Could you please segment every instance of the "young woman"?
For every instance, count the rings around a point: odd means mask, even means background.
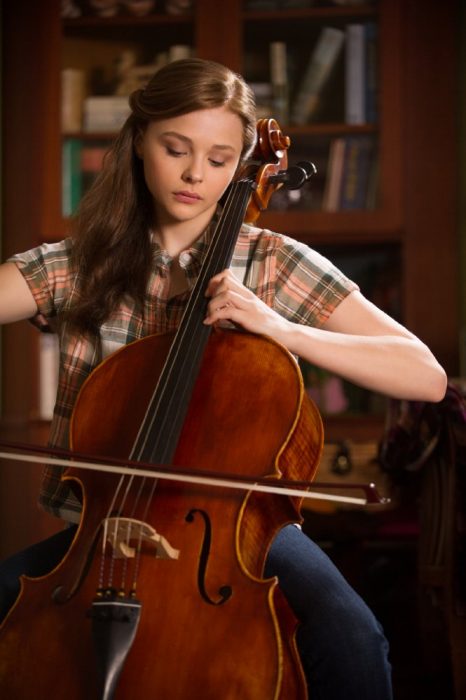
[[[171,63],[156,74],[144,90],[138,90],[130,97],[131,113],[106,160],[102,174],[82,203],[70,239],[16,255],[0,267],[0,322],[33,319],[39,326],[57,328],[61,351],[59,386],[50,444],[67,448],[69,421],[79,389],[93,368],[118,347],[146,335],[176,329],[213,232],[221,197],[255,143],[256,120],[253,96],[242,78],[220,65],[197,58]],[[446,375],[425,344],[365,299],[355,284],[315,251],[281,234],[242,225],[231,267],[211,279],[207,292],[209,299],[205,323],[211,325],[227,321],[277,340],[292,353],[364,387],[398,398],[441,401],[446,388]],[[298,645],[313,698],[385,700],[392,696],[387,644],[377,620],[320,549],[296,527],[289,524],[276,536],[268,556],[265,575],[275,575],[299,620]],[[0,591],[4,616],[18,594],[18,577],[25,572],[33,577],[47,572],[61,559],[75,530],[70,529],[7,560],[0,567]],[[80,504],[56,468],[48,467],[45,471],[39,500],[45,509],[69,523],[79,522]]]

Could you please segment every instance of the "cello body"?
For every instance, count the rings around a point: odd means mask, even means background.
[[[284,524],[299,521],[300,499],[159,480],[154,490],[152,480],[128,480],[123,508],[117,514],[143,523],[167,540],[177,558],[158,558],[151,537],[136,537],[120,545],[125,554],[116,558],[103,547],[103,523],[115,510],[115,476],[69,469],[65,475],[82,495],[83,513],[78,532],[65,558],[50,574],[38,579],[23,578],[21,594],[0,629],[0,696],[12,700],[63,700],[96,700],[103,697],[88,610],[98,590],[129,588],[142,605],[139,624],[115,691],[116,700],[158,699],[163,700],[303,700],[308,694],[294,639],[296,621],[274,579],[263,580],[264,563],[272,539]],[[273,340],[241,332],[216,329],[209,338],[172,464],[189,469],[263,477],[313,479],[322,449],[322,428],[319,413],[305,393],[301,376],[294,358]],[[71,427],[72,448],[78,452],[128,458],[173,338],[170,333],[137,340],[108,357],[87,379],[76,402]],[[141,552],[133,558],[130,552],[139,546]]]

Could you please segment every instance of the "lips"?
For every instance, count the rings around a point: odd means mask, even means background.
[[[192,192],[186,191],[179,191],[174,193],[174,198],[178,201],[190,204],[195,203],[201,200],[201,197],[197,194]]]

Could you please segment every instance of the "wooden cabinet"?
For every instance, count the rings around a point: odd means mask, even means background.
[[[4,255],[44,240],[59,238],[65,233],[61,202],[60,69],[65,66],[84,66],[89,73],[102,45],[114,46],[114,57],[123,46],[139,46],[144,61],[178,43],[189,44],[198,55],[219,60],[248,76],[248,56],[267,65],[267,46],[278,39],[293,47],[302,44],[301,56],[310,51],[318,29],[326,25],[344,28],[348,23],[372,21],[378,25],[378,124],[350,127],[342,121],[317,122],[301,127],[285,125],[293,143],[307,145],[308,159],[313,160],[314,145],[338,134],[372,133],[377,144],[379,175],[377,206],[372,209],[329,212],[314,209],[265,212],[261,219],[262,224],[328,250],[350,245],[363,257],[368,246],[390,244],[399,249],[402,320],[431,346],[452,375],[457,373],[458,318],[456,202],[456,58],[455,37],[458,4],[451,0],[440,5],[418,1],[382,0],[371,4],[335,6],[316,2],[310,8],[254,11],[240,0],[225,3],[220,13],[215,0],[196,0],[189,15],[167,15],[160,12],[139,19],[122,14],[106,20],[87,15],[75,20],[61,20],[58,0],[49,0],[34,8],[21,1],[4,10],[4,136]],[[293,84],[300,78],[291,74]]]
[[[26,0],[16,0],[3,6],[3,258],[45,240],[60,238],[66,230],[61,211],[61,182],[60,73],[67,56],[84,63],[93,60],[89,50],[76,57],[76,42],[89,41],[144,45],[145,57],[176,43],[189,43],[200,57],[215,59],[247,74],[246,55],[263,51],[270,40],[307,44],[318,28],[328,24],[343,27],[350,22],[375,21],[378,26],[378,123],[372,126],[348,127],[343,121],[318,123],[286,129],[294,142],[311,144],[332,139],[336,134],[369,133],[376,139],[379,163],[379,195],[376,209],[330,212],[315,210],[266,211],[261,220],[263,225],[289,234],[331,254],[350,249],[363,258],[371,248],[388,246],[397,251],[402,321],[431,347],[451,375],[458,374],[458,252],[456,214],[456,67],[456,30],[459,4],[453,0],[437,3],[420,0],[380,0],[375,4],[337,6],[316,2],[306,9],[255,11],[239,0],[219,4],[216,0],[194,0],[192,14],[168,17],[159,13],[145,18],[117,17],[109,20],[86,18],[61,22],[59,0],[31,3]],[[38,414],[37,339],[27,324],[15,324],[2,330],[2,401],[4,430],[19,426],[27,436]],[[346,419],[329,420],[329,429],[335,436],[376,434],[381,421]]]
[[[351,22],[375,21],[378,27],[378,123],[372,127],[351,127],[342,122],[318,122],[302,127],[286,126],[293,143],[308,143],[309,159],[313,159],[313,144],[338,134],[372,132],[377,141],[379,168],[378,202],[376,208],[351,211],[296,210],[264,212],[262,225],[287,233],[318,247],[353,246],[363,257],[368,245],[393,244],[400,251],[402,320],[432,347],[451,375],[457,373],[458,340],[457,323],[458,310],[456,204],[456,58],[455,31],[458,9],[455,1],[436,4],[417,1],[385,0],[365,5],[320,7],[318,3],[307,9],[253,11],[239,0],[224,4],[220,13],[215,0],[196,0],[191,14],[177,16],[158,13],[140,19],[122,15],[109,19],[90,17],[61,21],[59,0],[49,0],[36,6],[20,0],[3,9],[4,51],[3,257],[44,240],[60,238],[66,230],[61,214],[60,68],[78,63],[89,68],[103,42],[113,46],[138,45],[146,58],[176,43],[188,43],[199,56],[216,59],[247,75],[247,56],[252,52],[257,63],[270,41],[282,40],[292,47],[316,35],[317,28],[327,25],[342,27]],[[35,359],[16,365],[18,349],[14,330],[13,365],[8,358],[9,331],[5,332],[4,410],[6,414],[35,415]],[[30,390],[15,391],[22,376]],[[18,329],[22,343],[30,343]]]

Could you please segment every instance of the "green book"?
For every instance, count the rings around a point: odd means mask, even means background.
[[[80,140],[76,138],[65,138],[62,147],[62,216],[68,217],[74,214],[81,198],[82,192],[81,157],[82,144]]]

